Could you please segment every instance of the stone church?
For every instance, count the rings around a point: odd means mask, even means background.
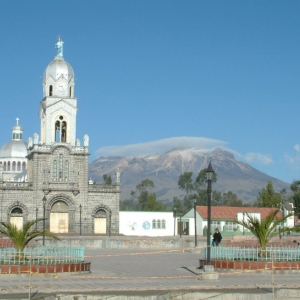
[[[63,54],[63,42],[60,38],[56,44],[57,54],[45,70],[43,80],[43,98],[40,104],[39,113],[41,122],[40,127],[40,134],[36,133],[28,139],[28,143],[23,141],[23,130],[18,120],[12,131],[12,140],[0,148],[0,219],[5,222],[9,221],[20,227],[24,222],[46,216],[45,228],[57,233],[86,234],[90,233],[103,234],[119,234],[119,226],[120,172],[116,170],[115,183],[110,185],[96,184],[88,178],[89,136],[84,134],[83,143],[76,137],[77,98],[75,96],[75,85],[74,72],[70,64],[65,61]],[[41,229],[43,224],[37,224]]]

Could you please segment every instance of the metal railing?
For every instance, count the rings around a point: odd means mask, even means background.
[[[273,259],[275,261],[300,261],[300,248],[294,247],[290,247],[273,246],[265,248],[267,249],[265,251],[258,247],[211,247],[211,259],[238,260],[264,261],[268,260],[269,261]],[[205,253],[205,259],[207,254],[207,247]]]
[[[38,247],[26,248],[22,251],[19,251],[15,248],[0,248],[0,265],[21,264],[27,264],[25,265],[34,264],[50,264],[69,263],[84,262],[84,247],[80,246],[76,247],[68,246],[61,247],[51,246],[36,246]]]

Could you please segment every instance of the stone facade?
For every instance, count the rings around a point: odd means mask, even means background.
[[[18,226],[25,221],[43,217],[44,213],[46,218],[45,228],[57,233],[86,234],[90,233],[109,234],[119,234],[119,223],[120,175],[117,169],[116,174],[116,182],[111,185],[100,185],[88,180],[88,158],[89,138],[86,134],[83,139],[83,146],[80,146],[80,140],[76,138],[76,124],[77,100],[74,96],[74,73],[72,67],[58,54],[45,70],[43,83],[44,97],[40,104],[41,130],[41,140],[39,140],[39,134],[35,133],[33,137],[28,139],[27,171],[26,182],[4,182],[3,169],[0,164],[0,215],[1,221],[8,221],[15,222]],[[39,222],[38,227],[44,226]]]

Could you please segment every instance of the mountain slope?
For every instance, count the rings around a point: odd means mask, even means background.
[[[194,179],[200,170],[207,167],[210,160],[214,169],[217,174],[217,182],[213,184],[213,189],[222,192],[226,192],[231,191],[236,194],[245,202],[251,202],[255,201],[259,191],[264,187],[268,181],[272,181],[277,192],[283,189],[289,190],[289,184],[267,175],[246,164],[235,159],[232,153],[221,149],[217,149],[209,154],[205,154],[197,149],[190,149],[182,150],[174,149],[163,154],[141,158],[109,157],[100,157],[90,163],[89,176],[97,182],[101,183],[103,174],[114,175],[117,168],[120,168],[121,174],[121,200],[130,198],[130,192],[136,188],[134,187],[144,179],[149,179],[154,182],[157,195],[159,199],[172,201],[174,196],[183,198],[184,192],[178,189],[178,179],[181,174],[185,172],[193,172]]]

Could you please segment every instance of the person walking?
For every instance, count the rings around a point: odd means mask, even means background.
[[[215,230],[215,232],[213,236],[213,241],[215,246],[218,246],[220,243],[222,239],[222,236],[217,227]]]

